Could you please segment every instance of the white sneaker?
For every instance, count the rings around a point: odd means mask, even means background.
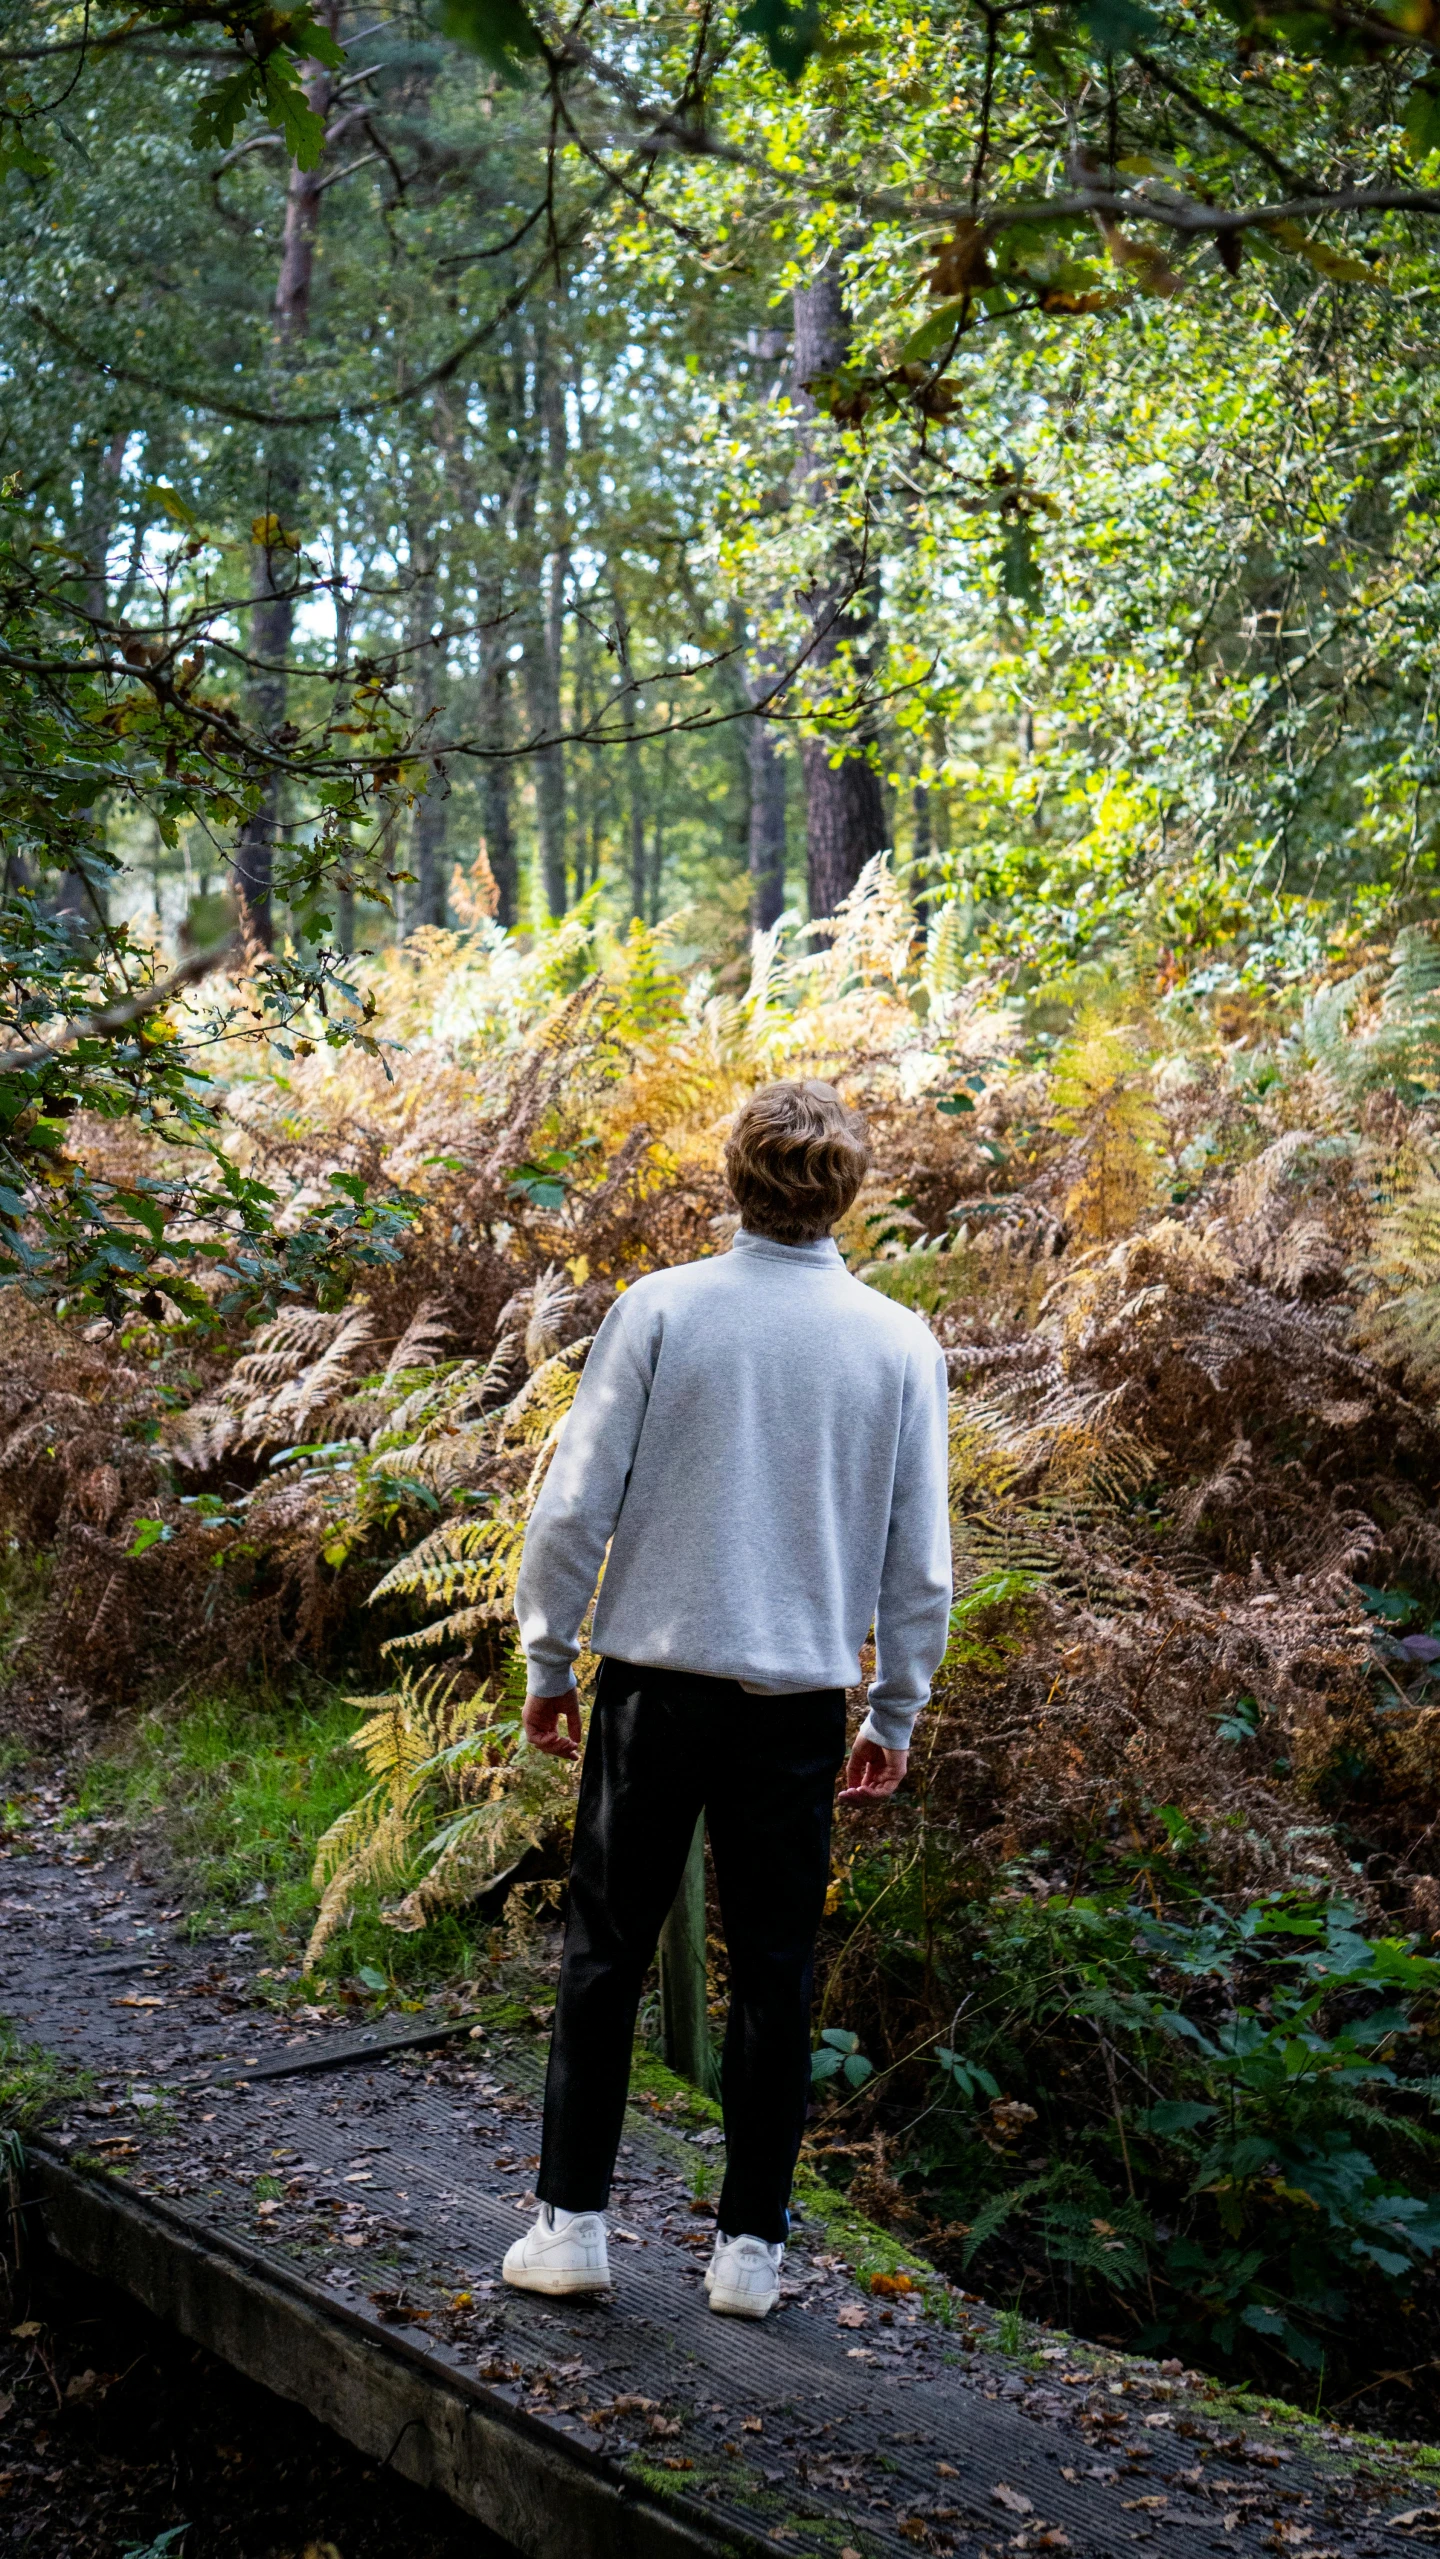
[[[597,2212],[575,2214],[543,2203],[535,2223],[528,2232],[512,2244],[503,2260],[502,2273],[505,2283],[522,2290],[554,2296],[602,2292],[611,2290],[605,2217]]]
[[[768,2243],[752,2235],[728,2236],[720,2232],[704,2279],[711,2311],[755,2319],[764,2318],[778,2303],[785,2250],[783,2243]]]

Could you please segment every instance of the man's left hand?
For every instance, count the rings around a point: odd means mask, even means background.
[[[908,1751],[887,1749],[869,1739],[859,1739],[854,1745],[846,1771],[845,1783],[838,1798],[840,1805],[860,1809],[889,1800],[895,1793],[904,1779],[908,1764]]]

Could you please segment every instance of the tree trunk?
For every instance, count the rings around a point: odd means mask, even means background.
[[[538,565],[538,601],[525,642],[524,666],[528,715],[533,735],[540,742],[534,758],[537,817],[543,887],[547,912],[557,918],[567,908],[565,775],[564,752],[560,743],[563,616],[568,551],[563,539],[553,543]],[[546,314],[536,321],[534,344],[534,416],[543,433],[549,529],[558,532],[566,448],[563,386],[554,360]]]
[[[282,539],[298,503],[299,473],[294,454],[282,451],[267,472],[259,530],[252,549],[250,647],[257,664],[249,679],[250,719],[263,736],[272,737],[285,723],[288,658],[293,630],[295,577],[292,552]],[[308,335],[315,246],[323,183],[320,167],[304,173],[292,162],[288,178],[282,254],[273,307],[282,368]],[[235,886],[247,926],[266,947],[273,941],[272,896],[275,849],[280,827],[283,778],[273,768],[266,777],[260,804],[242,828],[234,865]],[[301,80],[308,102],[317,114],[328,116],[333,94],[332,74],[313,60],[306,65]],[[339,0],[330,0],[320,14],[333,36],[339,24]]]
[[[250,654],[254,661],[248,677],[249,714],[252,725],[264,738],[273,739],[285,721],[287,694],[286,668],[293,626],[293,590],[287,580],[293,555],[275,542],[256,543],[252,552]],[[265,775],[259,803],[242,827],[234,864],[234,883],[246,928],[267,948],[273,941],[272,893],[275,849],[280,829],[283,776],[272,767]],[[295,473],[287,469],[267,490],[266,515],[283,522],[287,497],[293,509],[296,492]]]
[[[919,921],[923,925],[928,921],[932,902],[932,876],[934,853],[932,798],[929,786],[918,775],[913,785],[912,802],[913,848],[910,895]]]
[[[504,752],[508,743],[509,645],[511,635],[505,616],[505,573],[501,558],[484,555],[475,570],[475,596],[479,653],[478,734],[484,754],[481,770],[482,843],[497,895],[496,922],[511,931],[518,921],[518,872],[511,807],[512,767]],[[486,409],[490,450],[486,460],[483,495],[477,482],[471,433],[458,431],[445,391],[437,395],[438,435],[452,492],[452,521],[483,525],[496,538],[510,521],[513,483],[507,487],[500,456],[506,452],[516,408],[500,351],[491,349],[478,377]]]
[[[647,912],[646,811],[642,745],[635,733],[635,692],[626,675],[621,697],[621,711],[626,740],[625,757],[629,810],[631,912],[633,917],[643,921]]]
[[[114,431],[94,462],[87,465],[83,485],[80,532],[84,563],[84,610],[97,629],[109,620],[108,558],[116,522],[119,481],[132,430],[123,427]],[[103,885],[78,866],[62,873],[55,892],[54,909],[77,937],[105,922]]]
[[[349,592],[340,569],[342,545],[338,530],[332,534],[331,549],[336,568],[332,597],[335,624],[334,643],[335,688],[332,718],[339,721],[347,689],[350,641],[359,597]],[[354,848],[351,837],[349,855],[341,862],[336,879],[336,938],[341,955],[350,956],[354,951],[355,899],[352,867]]]
[[[486,854],[498,893],[496,920],[504,929],[514,930],[518,919],[518,874],[511,806],[512,765],[504,752],[507,743],[509,666],[506,651],[506,628],[499,615],[499,595],[493,599],[494,615],[481,631],[481,735],[487,754],[483,769],[483,831]]]
[[[768,931],[784,910],[787,843],[786,820],[786,775],[771,726],[757,715],[745,722],[749,786],[748,860],[750,883],[750,919],[753,930]],[[763,678],[752,676],[747,683],[752,702],[769,690]]]
[[[806,796],[809,905],[812,918],[831,914],[854,887],[864,864],[888,842],[880,779],[868,756],[869,723],[858,717],[849,724],[859,752],[821,734],[803,739],[801,753]],[[818,510],[831,494],[822,460],[825,430],[806,382],[839,369],[849,347],[850,325],[837,277],[825,273],[812,285],[794,291],[794,373],[796,403],[812,423],[804,439],[800,491]],[[814,638],[807,665],[820,675],[848,649],[858,676],[874,623],[873,580],[849,535],[837,541],[823,579],[807,596]]]
[[[434,740],[440,696],[441,650],[434,636],[437,599],[437,560],[433,525],[415,521],[408,532],[411,589],[407,616],[411,693],[416,725],[416,746],[423,752]],[[414,805],[411,836],[411,867],[417,875],[413,898],[409,903],[410,930],[417,925],[443,926],[446,917],[444,859],[448,817],[449,784],[443,761],[430,764],[425,792]]]
[[[652,841],[648,888],[647,917],[652,927],[659,925],[662,909],[663,871],[673,757],[673,736],[667,733],[661,745],[659,778],[652,823]]]

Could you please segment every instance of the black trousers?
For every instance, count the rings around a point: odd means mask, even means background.
[[[539,2198],[573,2211],[605,2208],[621,2133],[639,1995],[702,1808],[706,1813],[731,1974],[732,2000],[721,2065],[727,2167],[717,2212],[721,2231],[781,2241],[810,2082],[809,2024],[814,1942],[827,1888],[834,1784],[845,1746],[845,1694],[837,1688],[774,1699],[751,1697],[734,1682],[636,1667],[609,1659],[602,1666],[583,1764],[569,1890],[569,1909],[546,2088]]]

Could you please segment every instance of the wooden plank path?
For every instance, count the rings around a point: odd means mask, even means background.
[[[632,2107],[612,2215],[616,2294],[609,2303],[548,2305],[498,2283],[502,2252],[533,2210],[544,2036],[499,2001],[480,2023],[439,2012],[337,2030],[265,2002],[244,1936],[194,1945],[160,1892],[58,1824],[53,1805],[0,1861],[0,2009],[21,2037],[86,2070],[88,2084],[30,2149],[31,2211],[53,2246],[422,2486],[439,2489],[528,2559],[720,2559],[722,2554],[908,2559],[918,2550],[981,2559],[1053,2549],[1106,2559],[1137,2551],[1376,2555],[1416,2546],[1392,2517],[1433,2499],[1403,2459],[1342,2438],[1308,2449],[1253,2415],[1243,2422],[1149,2366],[1068,2342],[1002,2355],[989,2313],[948,2295],[946,2322],[905,2294],[884,2305],[858,2287],[814,2219],[796,2229],[781,2310],[760,2328],[709,2314],[700,2284],[714,2224],[692,2197],[697,2161],[715,2161],[716,2132]]]

